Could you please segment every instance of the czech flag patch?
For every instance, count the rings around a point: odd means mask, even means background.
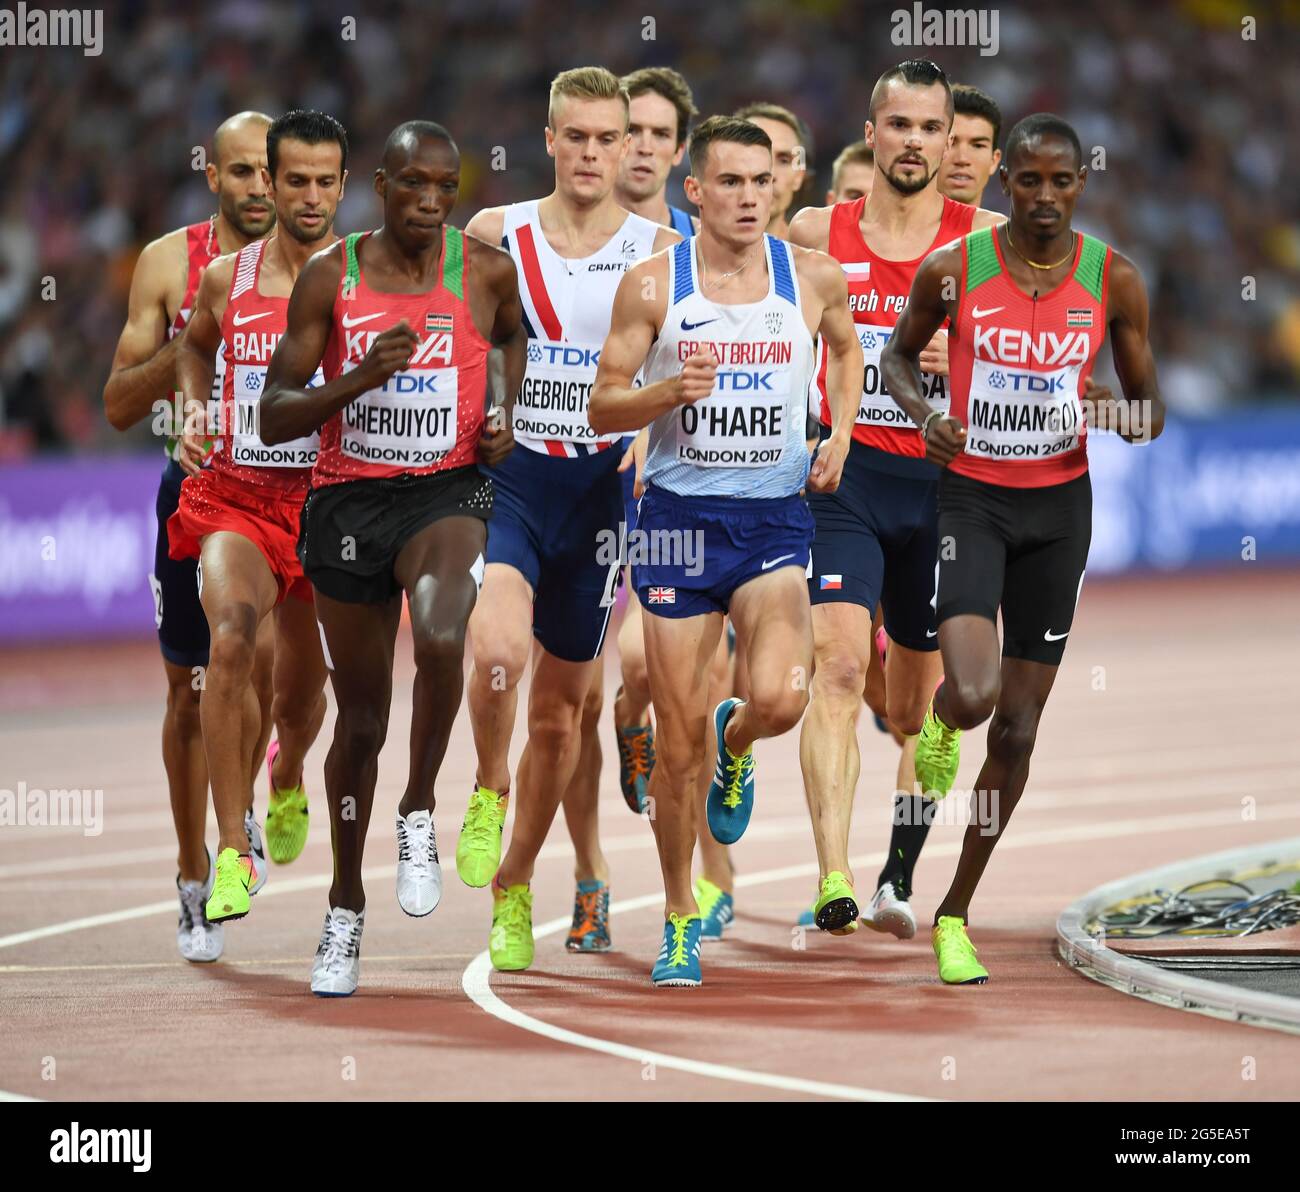
[[[824,574],[819,577],[819,584],[820,590],[842,590],[842,574]]]
[[[648,603],[653,604],[675,604],[675,587],[659,587],[653,586],[648,589]]]

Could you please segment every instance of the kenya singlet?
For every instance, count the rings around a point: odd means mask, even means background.
[[[258,408],[270,359],[286,328],[288,297],[265,297],[257,291],[267,241],[252,242],[238,253],[222,326],[225,365],[221,416],[222,440],[212,459],[213,470],[253,489],[273,489],[287,494],[306,490],[319,447],[318,432],[270,448],[260,440]],[[323,379],[319,369],[311,384],[320,385]]]
[[[502,243],[516,263],[528,342],[526,372],[514,409],[514,433],[517,444],[532,451],[559,457],[574,457],[602,451],[620,441],[621,433],[598,435],[588,422],[588,403],[601,349],[609,330],[615,292],[627,268],[651,254],[659,226],[630,212],[621,227],[596,253],[581,259],[560,258],[545,237],[538,216],[538,199],[506,207]]]
[[[874,254],[861,235],[860,220],[867,200],[865,196],[854,201],[836,204],[832,209],[827,252],[841,262],[848,286],[849,304],[862,348],[865,368],[863,390],[852,438],[856,441],[893,454],[921,458],[926,453],[916,425],[887,392],[880,372],[880,356],[905,306],[917,269],[930,252],[970,231],[976,208],[944,197],[942,215],[934,240],[921,256],[909,261],[890,261]],[[946,377],[923,373],[925,397],[933,408],[947,410],[949,400]],[[832,424],[826,394],[827,357],[822,349],[817,382],[821,398],[821,422],[828,427]]]
[[[191,316],[204,269],[220,254],[215,228],[216,216],[186,227],[187,282],[182,304],[168,331],[168,339],[174,338],[183,332]],[[208,405],[209,426],[218,426],[218,412],[222,396],[225,364],[223,351],[219,350],[215,362],[212,388]],[[169,459],[178,460],[179,438],[167,435],[164,451]],[[174,396],[174,409],[183,411],[183,397],[178,391]],[[212,440],[208,449],[209,455],[216,442]]]
[[[1107,291],[1112,253],[1106,243],[1078,233],[1074,264],[1068,277],[1046,294],[1027,296],[1008,275],[995,228],[966,235],[962,242],[963,271],[957,318],[949,343],[953,414],[968,428],[966,447],[948,466],[952,472],[993,484],[1014,487],[1039,487],[1067,482],[1086,472],[1086,425],[1080,401],[1087,377],[1106,334]]]
[[[813,341],[804,321],[792,246],[770,235],[763,237],[769,277],[768,294],[759,302],[731,305],[711,302],[701,293],[694,238],[677,244],[670,257],[669,302],[664,324],[648,354],[644,374],[646,384],[677,376],[688,357],[706,348],[719,362],[714,391],[702,401],[679,406],[651,422],[644,480],[648,485],[684,496],[704,495],[773,498],[797,493],[804,485],[810,464],[804,436],[806,396],[815,361]]]
[[[429,292],[408,294],[374,291],[367,284],[359,262],[359,246],[371,233],[353,233],[344,240],[344,268],[333,310],[333,323],[324,358],[324,376],[328,381],[359,366],[378,335],[405,319],[420,341],[407,366],[333,415],[321,429],[319,453],[312,479],[314,488],[357,478],[425,475],[475,463],[485,415],[487,342],[474,325],[466,292],[468,260],[462,231],[445,224],[439,283]]]

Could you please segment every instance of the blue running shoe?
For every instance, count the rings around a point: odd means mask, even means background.
[[[697,914],[682,916],[671,914],[664,928],[664,939],[650,978],[655,986],[698,986],[703,983],[699,957],[703,919]]]
[[[735,697],[721,701],[715,711],[715,726],[717,741],[717,754],[714,774],[708,794],[706,807],[708,826],[713,836],[719,843],[730,845],[739,840],[747,827],[752,812],[754,793],[754,760],[752,748],[741,757],[733,756],[725,742],[725,727],[734,709],[745,702]]]
[[[702,940],[717,940],[723,937],[724,931],[734,920],[734,900],[732,895],[724,891],[714,883],[701,876],[694,882],[694,891],[703,921],[701,936]]]

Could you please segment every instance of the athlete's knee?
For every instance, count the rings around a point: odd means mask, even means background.
[[[463,626],[452,624],[433,624],[426,622],[418,624],[413,622],[412,626],[414,662],[420,672],[445,673],[452,669],[459,669],[463,664],[465,649],[465,635]]]
[[[808,704],[808,694],[805,684],[795,682],[792,677],[771,676],[757,677],[752,675],[748,703],[750,708],[769,734],[778,735],[794,727],[800,720]]]
[[[598,726],[603,707],[604,693],[602,684],[593,682],[588,689],[582,710],[582,730],[584,734],[594,732]]]
[[[386,710],[364,706],[340,706],[335,731],[335,741],[342,749],[345,755],[354,765],[363,764],[370,759],[377,757],[385,742],[388,724],[388,714]]]
[[[256,656],[257,611],[251,603],[237,602],[226,608],[212,627],[209,651],[209,678],[214,673],[226,676],[230,681],[243,682],[252,681]]]
[[[991,675],[963,679],[945,678],[944,693],[948,711],[956,723],[952,726],[965,729],[973,728],[987,720],[994,713],[1000,693],[1000,677],[995,670]]]
[[[503,692],[514,689],[522,677],[528,660],[529,644],[525,638],[520,644],[506,640],[495,634],[481,631],[473,635],[473,659],[476,684],[488,686],[492,691]]]
[[[857,701],[862,698],[866,682],[867,667],[858,650],[849,643],[841,641],[835,641],[817,649],[814,683],[819,697]]]
[[[1016,763],[1032,755],[1040,716],[1039,709],[1030,708],[1018,711],[1005,711],[1000,709],[994,714],[989,728],[987,746],[988,755],[1004,763]]]
[[[196,667],[189,669],[169,668],[166,717],[172,731],[183,736],[201,733],[200,704],[205,667]]]
[[[530,696],[529,719],[529,744],[550,753],[559,752],[579,734],[584,703],[572,700],[558,693],[534,691]]]
[[[928,704],[928,696],[921,700],[902,694],[896,696],[890,691],[885,692],[885,717],[905,735],[910,736],[920,732]]]

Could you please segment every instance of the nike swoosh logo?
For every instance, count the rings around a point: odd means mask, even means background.
[[[763,562],[761,566],[761,570],[767,570],[781,562],[790,559],[794,557],[794,552],[778,557],[772,560]]]
[[[262,312],[244,316],[237,313],[233,315],[232,321],[235,326],[241,326],[245,324],[267,316],[273,312]]]
[[[349,317],[346,313],[342,318],[342,325],[346,329],[371,321],[382,316],[385,312],[378,312],[378,313],[357,317]]]
[[[1053,642],[1061,640],[1068,636],[1069,630],[1064,633],[1056,634],[1049,630],[1045,631],[1044,638],[1046,642]]]
[[[981,318],[989,316],[1003,310],[1005,306],[1000,306],[983,310],[977,306],[972,309],[972,318],[977,320]]]
[[[937,636],[937,631],[932,631],[926,630],[926,638],[932,638]]]
[[[684,318],[681,322],[681,330],[686,331],[691,331],[717,320],[718,316],[710,319],[695,323],[688,323]]]

